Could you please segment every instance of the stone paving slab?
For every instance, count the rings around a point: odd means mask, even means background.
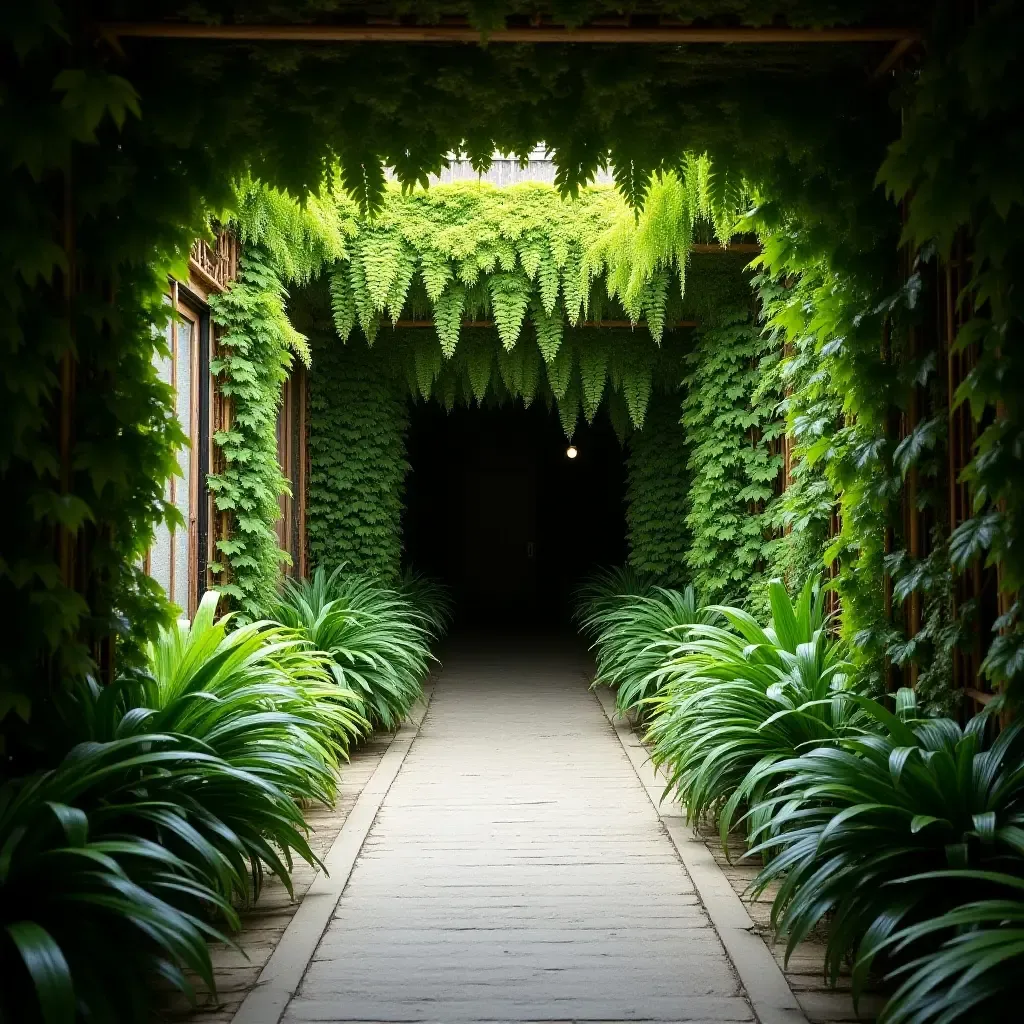
[[[308,1022],[589,1021],[708,1022],[743,1022],[755,1020],[739,978],[637,773],[583,677],[584,659],[557,649],[523,645],[500,652],[457,649],[447,661],[420,729],[389,789],[297,993],[283,1014],[285,1024]]]

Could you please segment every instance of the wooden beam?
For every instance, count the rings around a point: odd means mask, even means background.
[[[600,328],[625,328],[634,329],[639,326],[646,326],[646,321],[640,321],[635,324],[628,320],[599,320],[582,322],[576,325],[577,327]],[[393,324],[393,328],[435,328],[435,323],[431,320],[406,320],[400,319]],[[494,320],[461,321],[460,328],[494,328]],[[699,322],[695,320],[685,320],[665,324],[666,329],[685,328],[699,327]]]
[[[731,243],[727,246],[723,246],[717,243],[695,243],[690,246],[690,251],[696,253],[749,253],[754,254],[762,252],[762,246],[758,243]]]
[[[143,38],[215,40],[238,42],[381,42],[411,44],[481,43],[498,44],[635,44],[666,45],[693,44],[739,44],[743,45],[905,43],[909,46],[921,39],[920,31],[911,28],[858,26],[825,28],[749,27],[719,28],[661,25],[586,26],[577,28],[549,25],[509,27],[484,33],[465,23],[446,25],[363,24],[205,24],[169,21],[165,22],[112,22],[99,25],[99,35],[108,39]]]

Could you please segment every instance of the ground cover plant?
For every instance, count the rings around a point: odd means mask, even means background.
[[[424,619],[432,637],[435,641],[443,638],[449,630],[453,620],[454,604],[450,589],[444,583],[409,566],[400,578],[397,589],[408,600]]]
[[[807,748],[836,739],[856,723],[858,707],[842,698],[851,685],[845,644],[830,633],[825,591],[811,577],[793,601],[779,580],[769,584],[771,623],[764,628],[744,610],[727,606],[709,606],[726,624],[695,624],[665,660],[663,692],[653,700],[651,725],[647,735],[655,764],[665,766],[670,788],[676,792],[693,824],[710,814],[717,816],[724,844],[738,808],[746,802],[757,802],[768,784],[777,780],[771,768]]]
[[[616,704],[621,713],[633,712],[643,719],[664,682],[662,670],[669,655],[687,635],[691,626],[712,623],[717,616],[699,602],[691,586],[682,591],[654,586],[639,594],[616,594],[607,599],[593,603],[592,610],[581,617],[582,628],[595,636],[596,666],[594,685],[608,685],[616,691]]]
[[[319,565],[309,579],[287,579],[278,598],[269,606],[268,615],[285,626],[300,631],[314,649],[329,654],[329,671],[340,688],[357,695],[359,711],[374,728],[397,729],[419,695],[432,660],[430,649],[431,629],[444,619],[438,605],[421,610],[415,602],[371,575],[349,572],[343,564],[329,573]]]
[[[754,885],[758,892],[774,881],[781,883],[772,910],[772,925],[787,938],[787,955],[823,920],[827,929],[826,973],[834,982],[846,955],[854,953],[854,992],[861,991],[874,967],[902,983],[883,1019],[894,1021],[952,1020],[984,1007],[991,1013],[1008,994],[997,969],[1009,970],[1022,956],[1020,927],[1024,873],[1024,723],[1016,722],[997,732],[992,715],[977,716],[964,727],[947,718],[918,719],[913,691],[901,690],[895,714],[869,698],[848,695],[845,700],[861,709],[878,729],[851,734],[772,766],[777,783],[758,808],[754,851],[772,854]]]
[[[582,632],[594,639],[599,633],[598,625],[600,613],[616,606],[621,598],[646,595],[652,592],[655,583],[650,574],[637,570],[628,564],[623,566],[606,567],[595,570],[578,587],[574,596],[574,618]]]
[[[45,1023],[82,1019],[113,1021],[144,1019],[156,975],[194,997],[185,969],[214,989],[206,942],[238,927],[237,909],[258,897],[267,867],[289,888],[294,856],[315,864],[299,803],[333,801],[339,763],[367,724],[358,714],[356,695],[337,686],[326,670],[327,658],[293,630],[261,621],[230,630],[230,617],[216,618],[217,593],[205,596],[191,625],[167,626],[145,650],[146,663],[104,688],[89,680],[76,695],[73,722],[79,741],[55,769],[5,784],[0,800],[0,884],[4,932],[0,947],[6,985],[0,1003],[5,1019],[24,1020],[34,1005]]]

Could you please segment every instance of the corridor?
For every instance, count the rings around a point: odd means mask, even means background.
[[[311,1021],[746,1021],[754,1019],[735,972],[643,787],[585,678],[583,661],[564,651],[498,657],[482,648],[462,650],[447,659],[420,730],[378,812],[333,916],[282,1019],[290,1024]]]

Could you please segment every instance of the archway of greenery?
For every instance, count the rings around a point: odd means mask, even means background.
[[[393,726],[416,696],[429,653],[421,642],[402,669],[376,658],[394,700],[346,702],[332,684],[309,716],[307,683],[327,670],[304,638],[273,631],[292,652],[267,654],[254,630],[224,634],[205,605],[206,639],[222,659],[233,644],[260,647],[268,705],[296,710],[302,724],[267,735],[262,708],[243,707],[225,731],[221,701],[185,698],[156,709],[146,644],[175,613],[142,564],[157,525],[179,521],[165,490],[184,438],[158,370],[168,278],[184,279],[192,240],[228,224],[246,246],[239,278],[216,304],[221,353],[213,368],[231,417],[216,438],[224,468],[210,482],[227,529],[217,538],[226,593],[249,614],[270,596],[279,557],[272,527],[283,476],[272,451],[280,388],[296,359],[384,353],[388,319],[420,301],[438,340],[415,342],[396,379],[423,392],[481,385],[483,358],[454,325],[483,307],[498,326],[486,348],[522,392],[530,339],[559,410],[595,404],[599,380],[620,373],[636,462],[632,531],[649,544],[650,569],[681,556],[700,587],[751,599],[759,571],[800,579],[828,565],[839,600],[841,639],[818,633],[865,695],[913,685],[923,708],[969,716],[988,701],[1018,715],[1024,685],[1024,287],[1023,15],[1018,0],[935,3],[930,0],[677,0],[639,5],[619,44],[419,45],[199,38],[222,21],[230,31],[318,21],[366,27],[391,13],[398,28],[462,16],[480,28],[600,20],[620,13],[601,0],[361,4],[356,0],[146,0],[46,0],[4,5],[0,17],[0,169],[8,208],[0,226],[0,479],[4,492],[0,593],[9,640],[0,654],[4,900],[0,947],[4,1014],[17,1016],[34,981],[41,1016],[143,1019],[150,972],[186,989],[185,967],[209,980],[208,921],[232,921],[268,864],[287,877],[278,849],[307,856],[298,801],[331,799],[336,760],[370,722]],[[982,755],[981,728],[942,721],[910,729],[879,704],[861,703],[891,734],[867,738],[844,774],[825,787],[847,701],[814,701],[832,720],[807,764],[803,809],[782,808],[788,839],[810,851],[784,884],[796,938],[834,906],[833,973],[859,933],[881,939],[951,898],[979,895],[977,866],[1019,872],[1018,730],[1010,728]],[[558,217],[545,244],[511,252],[495,238],[426,266],[430,237],[402,238],[389,220],[388,166],[408,193],[460,150],[482,168],[496,151],[524,154],[541,142],[552,148],[561,194],[578,197],[595,170],[610,165],[627,210],[611,234],[566,247]],[[652,442],[676,412],[652,400],[641,416],[645,359],[672,313],[674,282],[702,217],[760,242],[753,293],[698,312],[679,394],[684,454]],[[1018,954],[1002,901],[928,924],[956,936],[907,983],[940,1002],[895,1016],[988,1012],[960,1001],[1010,993]],[[639,45],[630,31],[665,16],[716,28],[882,26],[884,41],[776,43],[756,34],[735,45]],[[607,301],[653,326],[629,335],[638,357],[626,367],[575,339],[571,323]],[[302,290],[323,278],[324,327],[304,338],[289,320]],[[690,496],[681,539],[661,530],[654,479]],[[687,812],[739,805],[743,789],[710,785]],[[892,911],[924,870],[938,872],[909,918]],[[766,786],[769,759],[808,749],[796,732],[752,769]],[[690,724],[718,747],[718,723],[700,698]],[[939,795],[909,811],[907,786]],[[776,589],[781,630],[797,615]],[[693,261],[683,302],[701,300]],[[388,628],[414,634],[411,617],[393,614]],[[902,876],[870,871],[896,854]],[[170,21],[198,38],[165,38]],[[998,778],[999,800],[975,784]],[[775,710],[746,734],[763,736]],[[111,23],[148,21],[132,34]]]
[[[613,188],[593,187],[567,202],[550,186],[527,185],[501,189],[475,183],[439,186],[405,195],[392,188],[379,215],[366,221],[337,193],[316,206],[315,219],[344,240],[344,254],[327,268],[328,287],[315,282],[290,299],[294,322],[313,345],[310,379],[308,530],[310,560],[326,564],[347,563],[393,576],[399,567],[401,492],[405,464],[403,395],[444,405],[540,401],[557,408],[566,434],[604,408],[630,453],[629,536],[632,563],[671,581],[689,578],[710,597],[748,600],[766,566],[770,528],[762,521],[781,469],[776,386],[758,387],[774,344],[759,337],[747,264],[754,246],[690,253],[695,234],[713,238],[714,226],[734,221],[712,205],[708,161],[695,158],[657,184],[639,226],[672,230],[671,251],[648,260],[633,236],[636,217]],[[260,536],[250,527],[223,540],[223,585],[254,615],[277,581],[272,530],[278,510],[266,500],[269,517]],[[295,218],[303,216],[284,196],[249,184],[242,195],[242,228],[253,257],[260,251],[283,269],[295,237],[306,243]],[[265,461],[243,447],[235,460],[232,440],[230,475],[256,480]],[[644,422],[654,390],[662,397],[650,431]]]
[[[825,543],[833,499],[839,502],[841,531],[827,554],[838,561],[844,624],[869,665],[937,666],[936,687],[973,606],[952,597],[964,568],[979,561],[997,565],[1002,593],[1015,594],[1023,574],[1018,536],[1022,505],[1019,384],[1021,185],[1017,174],[1021,78],[1012,69],[1021,38],[1020,14],[1008,0],[990,5],[979,18],[923,3],[846,5],[729,3],[728,18],[745,24],[857,22],[902,17],[923,31],[928,48],[900,74],[871,79],[886,47],[699,48],[356,45],[339,51],[291,44],[124,40],[120,47],[96,41],[94,26],[106,20],[161,17],[175,7],[110,0],[92,5],[89,19],[74,4],[27,5],[5,14],[5,130],[0,135],[11,210],[2,235],[11,286],[4,291],[4,484],[27,500],[7,507],[2,592],[20,643],[3,654],[3,720],[42,730],[67,682],[98,666],[112,672],[110,636],[118,635],[122,665],[169,609],[137,566],[155,523],[175,515],[161,496],[181,438],[152,365],[152,330],[166,316],[160,293],[212,213],[230,219],[238,205],[231,183],[249,174],[301,195],[320,182],[326,161],[339,159],[344,181],[366,208],[380,207],[387,164],[408,184],[439,168],[446,152],[462,147],[483,165],[495,147],[523,153],[542,139],[553,147],[561,187],[572,193],[609,157],[628,200],[644,200],[652,171],[680,165],[682,150],[710,153],[719,207],[744,184],[758,201],[745,225],[765,244],[763,290],[786,360],[787,415],[794,444],[794,480],[780,511],[807,556]],[[245,375],[281,375],[289,358],[282,321],[272,335],[243,332],[246,295],[273,306],[269,273],[289,283],[310,275],[319,250],[306,266],[272,267],[256,251],[221,313],[238,340],[221,369],[226,388],[245,389]],[[958,520],[942,505],[951,485],[946,443],[945,350],[964,352],[969,367],[954,383],[954,404],[970,402],[969,515]],[[985,670],[997,681],[1019,674],[1021,633],[1009,598]],[[274,466],[263,466],[264,485],[247,494],[252,478],[224,474],[223,497],[258,504],[275,486]],[[950,284],[950,248],[970,235],[971,267]],[[959,298],[964,328],[954,315],[945,338],[930,311]],[[518,7],[495,2],[473,11],[490,25]],[[273,409],[265,406],[238,432],[269,430]],[[903,236],[915,256],[899,259],[901,216],[891,198],[903,200]],[[246,12],[256,21],[281,15],[270,5]],[[892,582],[893,603],[878,600],[878,583]],[[233,13],[226,5],[206,4],[214,21]],[[925,529],[905,525],[925,505]],[[583,21],[601,6],[574,7]]]

